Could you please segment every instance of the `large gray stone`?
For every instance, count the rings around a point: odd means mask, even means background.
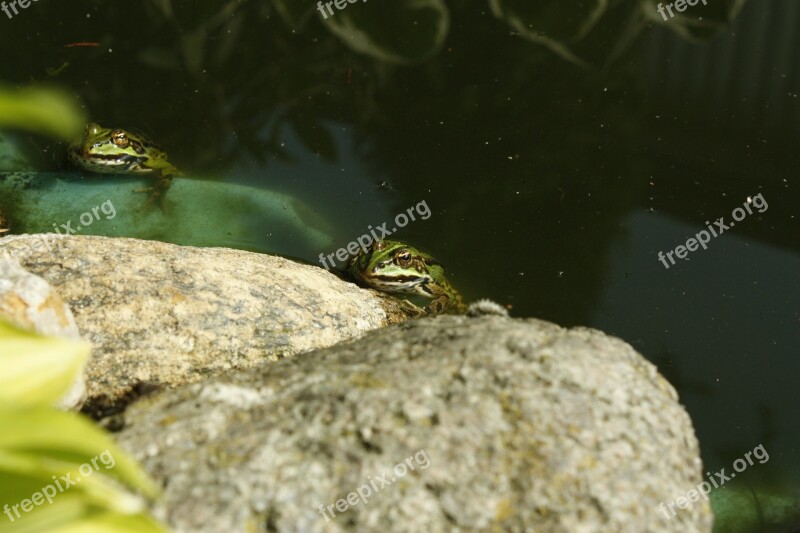
[[[164,498],[153,511],[178,531],[439,531],[472,530],[556,532],[633,531],[709,532],[713,521],[708,502],[700,499],[668,521],[659,509],[702,481],[702,466],[692,425],[674,390],[645,359],[623,342],[592,329],[566,329],[534,319],[442,317],[412,321],[368,334],[363,339],[161,393],[132,405],[126,413],[127,426],[117,438],[165,488]]]
[[[243,368],[324,347],[359,336],[365,332],[407,318],[400,300],[359,288],[318,267],[300,264],[283,258],[228,249],[183,247],[152,241],[84,236],[7,236],[0,240],[0,255],[6,253],[19,259],[25,268],[48,281],[71,308],[83,337],[94,344],[93,355],[85,372],[92,414],[112,413],[123,407],[131,396],[152,385],[178,385],[232,369]]]

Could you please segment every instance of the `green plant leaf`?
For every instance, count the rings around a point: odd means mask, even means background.
[[[159,490],[134,461],[118,448],[108,435],[78,414],[58,411],[48,407],[19,408],[0,404],[0,502],[22,505],[15,512],[20,514],[13,523],[14,531],[84,531],[107,525],[107,531],[163,531],[158,524],[142,514],[146,509],[144,499],[126,491],[125,485],[153,498]],[[51,496],[43,501],[40,495],[36,501],[37,493]],[[0,519],[0,532],[5,524]]]
[[[0,126],[15,128],[53,137],[69,142],[80,133],[86,122],[86,116],[77,104],[76,99],[63,91],[55,88],[33,86],[20,89],[5,88],[0,86]]]
[[[165,532],[168,531],[154,520],[148,516],[143,514],[131,515],[123,515],[112,513],[96,513],[84,519],[65,525],[60,526],[53,530],[53,533],[142,533]]]
[[[91,345],[85,342],[56,338],[44,337],[0,321],[0,380],[0,401],[11,401],[21,404],[51,405],[58,401],[72,386],[90,353]]]
[[[33,493],[29,493],[21,500],[9,502],[9,511],[14,521],[10,521],[7,515],[2,516],[0,523],[0,531],[12,531],[16,533],[65,532],[86,532],[90,531],[107,532],[162,532],[166,531],[162,526],[142,512],[128,513],[109,511],[88,501],[84,493],[71,487],[68,491],[56,494],[49,503],[46,499],[27,512],[19,505],[25,499],[29,499]],[[18,505],[16,509],[11,506]]]
[[[0,454],[0,500],[5,506],[0,531],[11,529],[16,532],[65,531],[157,532],[165,530],[145,514],[146,501],[127,490],[133,489],[150,498],[159,495],[159,489],[147,476],[138,464],[120,449],[109,435],[81,415],[56,410],[51,406],[70,386],[91,351],[88,343],[40,336],[0,321]]]
[[[323,23],[355,51],[386,61],[398,63],[411,63],[425,60],[437,52],[443,44],[449,28],[449,13],[443,0],[395,0],[391,2],[345,2],[345,7],[339,11],[332,3],[333,16],[326,10],[327,19],[323,19]]]
[[[102,466],[102,472],[150,497],[155,497],[160,490],[146,475],[137,464],[122,451],[108,435],[82,416],[71,412],[62,412],[46,407],[18,408],[0,404],[0,454],[0,479],[5,471],[34,476],[42,474],[42,470],[37,471],[13,464],[24,465],[36,460],[48,477],[64,469],[64,464],[79,465],[98,457],[96,464]],[[113,463],[113,467],[106,468],[103,459],[108,463]],[[0,482],[0,496],[4,488]]]
[[[0,501],[23,504],[21,511],[26,511],[24,500],[31,500],[36,507],[35,513],[29,502],[27,512],[21,514],[30,518],[23,521],[27,524],[36,521],[45,523],[57,519],[63,520],[65,514],[76,518],[94,510],[111,511],[122,514],[135,514],[145,511],[145,500],[127,492],[122,485],[114,481],[99,462],[100,470],[95,471],[91,463],[83,470],[89,474],[85,477],[76,465],[33,455],[23,456],[0,452],[0,479],[4,485],[0,490]],[[35,496],[40,492],[43,496]]]

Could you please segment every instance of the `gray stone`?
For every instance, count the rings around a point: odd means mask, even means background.
[[[76,323],[70,310],[64,303],[58,294],[45,280],[26,271],[14,260],[0,255],[0,318],[18,326],[44,335],[76,339],[80,337]],[[59,402],[56,406],[65,409],[78,408],[86,398],[86,389],[83,376],[79,375],[71,389]]]
[[[127,427],[118,435],[119,442],[164,486],[165,494],[153,511],[177,531],[439,531],[472,530],[561,532],[632,531],[710,532],[712,519],[708,502],[700,499],[667,521],[658,504],[671,502],[702,481],[702,466],[692,425],[675,392],[651,364],[622,341],[590,329],[564,329],[543,321],[443,316],[412,321],[371,333],[359,340],[157,394],[131,406],[126,414]]]
[[[0,256],[5,252],[19,259],[25,268],[47,280],[71,307],[82,336],[94,344],[93,356],[85,372],[92,414],[114,413],[136,392],[151,385],[177,385],[229,370],[244,368],[324,347],[359,336],[369,330],[406,319],[407,315],[400,301],[373,291],[363,290],[318,267],[299,264],[283,258],[228,249],[183,247],[152,241],[83,236],[32,235],[0,238]]]

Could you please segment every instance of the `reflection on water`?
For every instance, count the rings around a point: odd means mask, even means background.
[[[667,272],[651,252],[664,243],[678,242],[697,228],[647,211],[636,211],[623,221],[623,232],[613,245],[603,293],[593,313],[592,325],[628,340],[641,352],[647,355],[679,390],[681,399],[692,415],[704,453],[705,466],[712,471],[725,466],[760,442],[773,454],[771,462],[749,472],[748,476],[800,486],[800,463],[781,461],[781,456],[790,458],[800,437],[793,383],[800,372],[800,361],[796,356],[800,335],[798,307],[800,285],[785,283],[800,270],[799,254],[736,235],[736,229],[712,242],[707,251],[699,250]],[[768,210],[761,220],[748,220],[750,224],[768,224]]]

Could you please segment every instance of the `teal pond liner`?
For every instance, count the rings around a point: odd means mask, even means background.
[[[327,230],[328,225],[301,201],[284,194],[260,188],[188,178],[175,178],[163,201],[163,209],[147,201],[148,194],[136,191],[149,187],[153,180],[145,177],[104,175],[83,175],[79,173],[52,173],[8,172],[0,174],[0,210],[5,214],[13,234],[54,233],[139,238],[193,246],[228,247],[313,260],[320,253],[332,247],[333,239]]]

